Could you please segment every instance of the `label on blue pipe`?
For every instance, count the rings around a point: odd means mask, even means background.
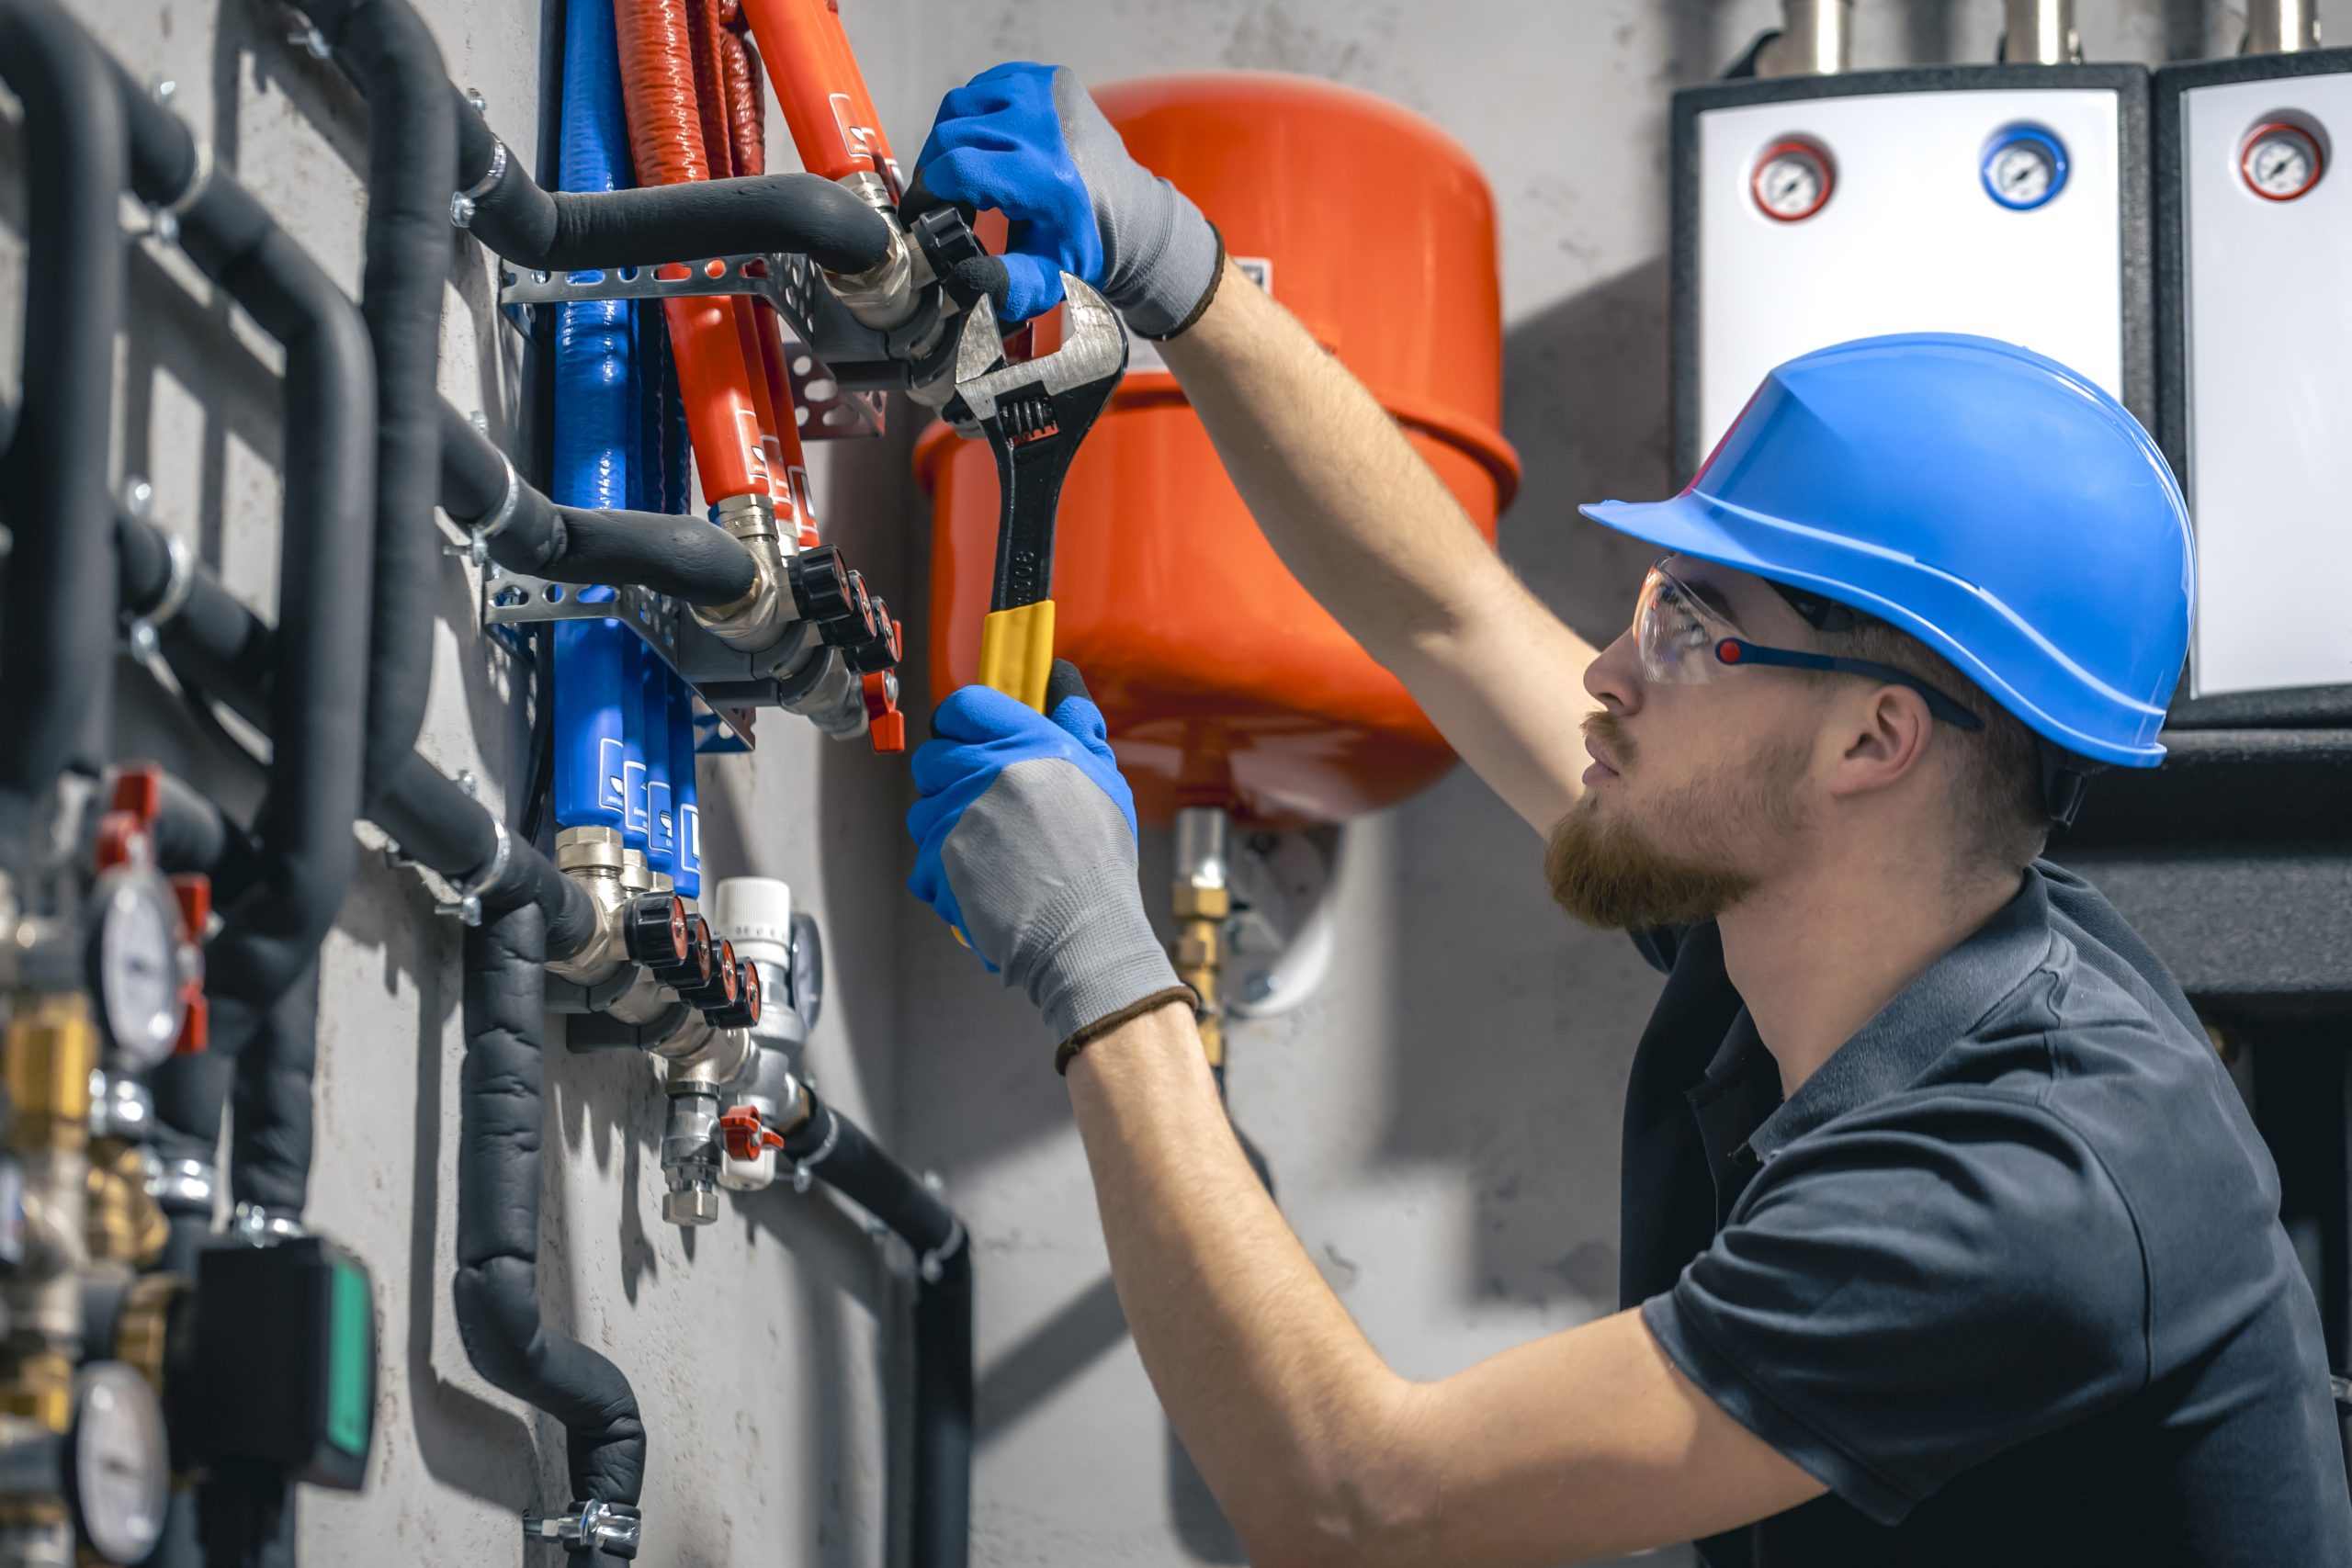
[[[648,649],[641,659],[638,700],[641,705],[647,779],[648,863],[651,870],[666,875],[673,873],[675,836],[671,776],[672,728],[669,713],[672,675],[664,663]]]
[[[639,695],[642,661],[652,655],[629,633],[629,646],[625,656],[621,689],[616,698],[621,711],[623,748],[622,774],[622,830],[626,847],[642,852],[647,848],[649,821],[643,705]]]
[[[675,892],[682,897],[698,897],[701,879],[701,863],[695,725],[695,699],[684,684],[673,676],[670,678],[669,718],[672,800],[675,813],[673,881]]]

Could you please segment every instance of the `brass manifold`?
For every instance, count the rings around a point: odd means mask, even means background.
[[[0,1414],[26,1418],[62,1433],[70,1423],[74,1364],[80,1347],[79,1280],[89,1257],[85,1228],[88,1195],[91,1081],[98,1043],[86,997],[77,992],[19,993],[6,1035],[5,1079],[14,1114],[9,1141],[25,1171],[25,1264],[6,1287],[12,1328],[0,1357]],[[18,1501],[17,1507],[48,1508],[47,1499]]]

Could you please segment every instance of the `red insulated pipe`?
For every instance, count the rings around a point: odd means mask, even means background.
[[[719,36],[720,60],[727,88],[730,141],[736,173],[741,176],[764,174],[764,98],[758,59],[736,25],[730,27]],[[740,6],[733,9],[740,24]]]
[[[750,370],[731,300],[722,296],[666,300],[664,305],[688,426],[705,500],[714,503],[741,495],[771,495],[772,487]],[[671,185],[712,177],[713,169],[706,152],[695,77],[695,61],[684,0],[616,0],[615,12],[624,96],[637,176],[641,185]]]
[[[865,85],[841,25],[836,0],[739,0],[758,43],[761,58],[775,87],[804,169],[835,180],[866,171],[882,175],[894,199],[903,192],[899,172]]]

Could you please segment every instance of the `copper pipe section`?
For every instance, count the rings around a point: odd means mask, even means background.
[[[1227,868],[1229,818],[1222,807],[1183,807],[1176,815],[1172,908],[1178,930],[1173,960],[1179,978],[1193,987],[1199,998],[1196,1021],[1209,1065],[1221,1079],[1226,1059],[1218,978],[1224,959],[1224,924],[1232,910]]]
[[[2075,0],[2007,0],[2002,57],[2003,62],[2052,65],[2081,62],[2081,42],[2075,25]]]
[[[1757,56],[1756,71],[1758,77],[1777,77],[1839,74],[1852,69],[1852,0],[1783,0],[1783,23],[1780,31]]]
[[[2250,0],[2246,6],[2247,31],[2240,52],[2250,55],[2303,52],[2321,48],[2321,31],[2315,0]]]

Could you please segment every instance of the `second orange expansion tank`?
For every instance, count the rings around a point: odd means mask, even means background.
[[[1267,827],[1340,820],[1402,800],[1444,773],[1453,755],[1408,696],[1297,583],[1261,536],[1155,346],[1138,339],[1126,379],[1080,451],[1062,497],[1054,582],[1058,654],[1078,662],[1098,700],[1144,820],[1165,823],[1178,806],[1219,806]],[[1427,120],[1367,94],[1310,79],[1262,73],[1150,78],[1101,88],[1095,96],[1136,158],[1188,194],[1222,232],[1230,254],[1372,389],[1491,543],[1497,516],[1517,488],[1518,458],[1498,430],[1501,336],[1492,197],[1469,153]],[[917,444],[917,471],[934,499],[930,678],[938,695],[973,680],[991,574],[999,494],[989,452],[941,425]]]

